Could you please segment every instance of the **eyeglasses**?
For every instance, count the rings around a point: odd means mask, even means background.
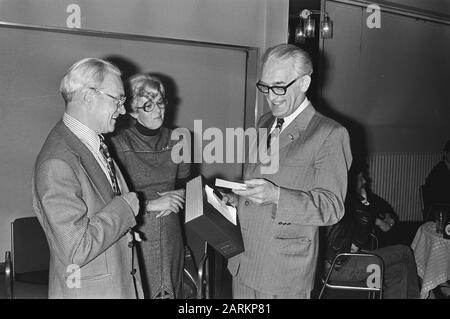
[[[155,93],[151,93],[147,91],[143,90],[141,90],[134,96],[137,97],[145,98],[148,100],[144,105],[140,107],[136,107],[136,109],[142,109],[146,112],[151,112],[155,110],[157,105],[159,107],[158,108],[162,110],[165,109],[166,105],[166,101],[162,98],[158,99],[158,101],[154,101],[156,97],[161,96],[160,92]]]
[[[116,97],[101,90],[94,87],[88,87],[88,89],[91,89],[95,91],[105,95],[115,100],[117,107],[118,108],[122,107],[124,104],[126,100],[126,97],[124,96]]]
[[[136,109],[142,109],[146,112],[151,112],[155,110],[157,105],[157,107],[161,110],[164,110],[166,106],[166,105],[165,101],[161,100],[157,102],[150,101],[146,102],[143,106],[139,107],[136,107]]]
[[[268,86],[261,83],[261,81],[257,81],[259,82],[256,84],[257,89],[262,93],[264,94],[268,94],[270,89],[275,95],[277,95],[281,96],[286,94],[287,89],[299,79],[305,75],[302,75],[298,77],[285,86]]]

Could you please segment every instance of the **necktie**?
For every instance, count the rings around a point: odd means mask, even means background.
[[[99,135],[100,139],[100,147],[99,149],[105,160],[106,160],[107,166],[108,171],[111,179],[112,187],[113,190],[115,195],[120,195],[121,193],[120,188],[119,190],[118,182],[116,177],[114,164],[112,159],[109,153],[107,146],[104,142],[104,139],[102,135]]]
[[[284,122],[284,118],[277,118],[277,123],[273,131],[268,135],[267,142],[267,149],[269,149],[271,144],[271,142],[273,142],[272,138],[277,138],[279,135],[281,131],[282,126]]]

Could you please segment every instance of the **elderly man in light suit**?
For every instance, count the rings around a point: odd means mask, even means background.
[[[133,259],[131,228],[136,225],[135,217],[139,210],[139,202],[135,193],[129,192],[126,184],[118,168],[109,156],[101,134],[114,131],[117,116],[125,113],[124,105],[124,91],[119,70],[111,64],[99,59],[89,58],[78,61],[67,72],[61,81],[60,90],[66,104],[64,116],[50,132],[36,160],[32,185],[33,201],[35,212],[45,232],[50,248],[49,298],[137,298],[142,296],[138,266]]]
[[[247,185],[247,190],[233,190],[234,194],[227,197],[228,201],[238,206],[238,212],[244,243],[245,251],[229,260],[228,268],[233,276],[233,298],[309,298],[313,288],[318,252],[319,226],[336,224],[344,214],[344,201],[347,185],[347,175],[352,159],[349,143],[349,137],[345,128],[316,111],[305,95],[311,82],[312,66],[311,60],[307,53],[292,45],[280,45],[267,50],[263,58],[262,75],[257,87],[265,96],[271,111],[260,118],[258,127],[269,129],[272,144],[274,139],[278,139],[271,148],[278,146],[277,152],[279,159],[279,170],[265,175],[262,162],[246,164],[244,170],[244,180]]]

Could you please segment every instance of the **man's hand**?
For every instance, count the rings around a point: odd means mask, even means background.
[[[352,243],[351,245],[350,252],[353,253],[357,253],[359,251],[359,247],[355,245]]]
[[[226,204],[233,205],[231,206],[237,207],[239,200],[238,196],[236,194],[232,193],[226,193],[220,192],[222,196],[222,202],[224,202]]]
[[[167,215],[171,213],[178,213],[181,208],[182,210],[184,205],[185,199],[185,189],[180,189],[176,190],[164,192],[159,192],[157,193],[160,197],[156,199],[147,201],[146,211],[160,211],[156,217],[157,218]]]
[[[139,200],[136,193],[134,192],[130,192],[120,195],[128,204],[132,209],[135,216],[137,216],[139,212]]]
[[[245,180],[244,182],[247,186],[247,190],[233,190],[234,193],[240,196],[242,196],[257,204],[261,205],[270,204],[278,204],[280,193],[280,188],[271,182],[267,180],[263,179],[253,179],[249,180]]]
[[[138,232],[133,230],[131,230],[126,234],[128,234],[129,240],[129,241],[133,241],[134,240],[138,242],[141,242],[142,240]]]

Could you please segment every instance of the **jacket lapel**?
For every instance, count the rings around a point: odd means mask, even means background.
[[[278,150],[269,150],[268,155],[274,156],[271,152],[279,151],[278,158],[280,158],[282,150],[291,143],[298,139],[301,135],[303,131],[305,131],[308,125],[316,111],[310,102],[307,107],[282,131],[279,137],[279,146]],[[275,120],[275,116],[270,116],[269,119],[260,126],[268,129],[268,131],[273,124]],[[258,156],[258,160],[255,166],[251,165],[247,165],[246,173],[251,174],[250,169],[255,170],[262,164],[260,156]]]
[[[265,143],[267,142],[267,138],[270,132],[270,128],[271,128],[276,119],[272,114],[271,116],[269,116],[265,122],[263,122],[259,128],[263,128],[267,129],[267,131],[266,140],[263,142]],[[260,145],[260,140],[261,136],[259,134],[259,130],[257,135],[258,137],[258,145]]]
[[[112,188],[108,180],[96,159],[90,151],[72,131],[61,121],[58,124],[57,129],[64,137],[68,145],[73,151],[79,155],[81,165],[86,172],[88,177],[91,181],[94,187],[97,191],[101,197],[105,204],[111,201],[114,195]]]
[[[282,131],[279,137],[279,148],[280,150],[292,142],[299,138],[302,131],[306,130],[309,123],[315,113],[315,109],[310,102],[305,109]]]

